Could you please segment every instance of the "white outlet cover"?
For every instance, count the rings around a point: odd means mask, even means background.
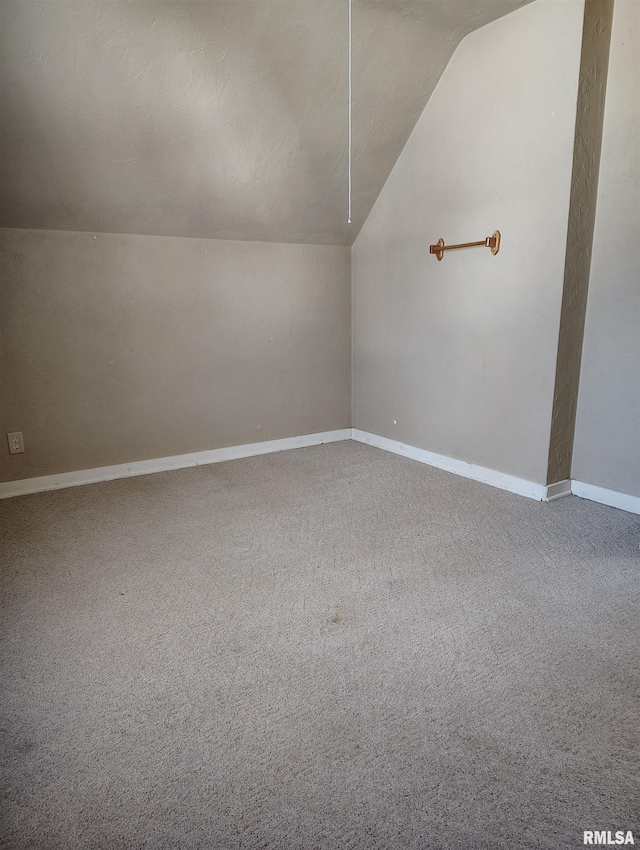
[[[10,454],[14,454],[23,453],[25,450],[22,432],[8,432],[7,436]]]

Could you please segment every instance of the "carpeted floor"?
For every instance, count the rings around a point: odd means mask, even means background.
[[[579,848],[585,829],[633,829],[640,844],[639,667],[640,522],[635,516],[573,497],[542,505],[351,441],[0,502],[3,549],[3,847],[61,850],[89,848],[331,850]]]

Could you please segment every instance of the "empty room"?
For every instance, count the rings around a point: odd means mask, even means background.
[[[0,726],[2,733],[0,847],[17,850],[554,850],[640,843],[640,0],[0,0]]]

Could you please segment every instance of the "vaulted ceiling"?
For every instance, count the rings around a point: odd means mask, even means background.
[[[353,224],[347,224],[348,0],[128,0],[3,0],[1,8],[1,102],[0,226],[348,245],[353,242],[457,44],[468,32],[518,8],[531,0],[353,0]]]

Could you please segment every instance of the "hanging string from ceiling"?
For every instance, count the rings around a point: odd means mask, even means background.
[[[352,0],[348,0],[348,32],[349,36],[348,57],[348,223],[351,223],[352,203]]]

